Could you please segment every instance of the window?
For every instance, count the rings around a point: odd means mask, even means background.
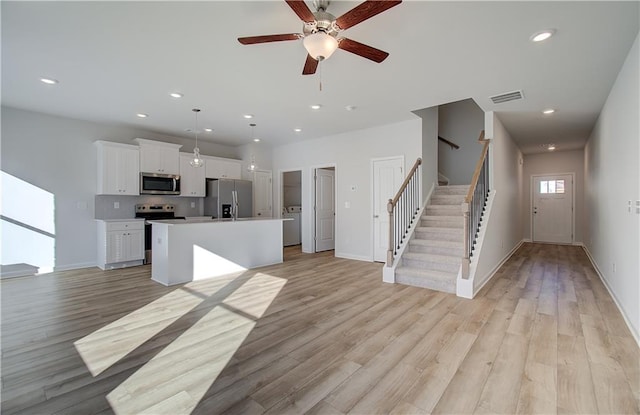
[[[564,194],[565,192],[564,180],[549,180],[547,181],[540,181],[540,194]]]

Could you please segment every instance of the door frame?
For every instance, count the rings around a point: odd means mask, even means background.
[[[374,219],[375,199],[374,166],[375,162],[392,160],[401,159],[403,174],[406,173],[405,155],[399,155],[398,156],[394,156],[374,158],[370,158],[370,187],[371,201],[369,213],[370,220],[371,238],[371,249],[370,260],[375,263],[375,223]]]
[[[300,171],[301,175],[301,194],[302,195],[302,190],[304,179],[305,179],[304,168],[300,167],[301,168],[290,168],[278,170],[278,177],[279,183],[278,190],[279,194],[278,201],[279,202],[278,211],[279,212],[277,217],[282,218],[282,211],[284,207],[284,173]],[[301,204],[303,213],[306,209],[304,197],[301,196]]]
[[[338,174],[337,163],[327,163],[325,164],[315,165],[310,167],[312,175],[310,175],[311,185],[310,187],[311,191],[311,197],[312,205],[314,208],[311,215],[309,215],[310,223],[312,249],[312,253],[316,253],[316,211],[315,206],[317,206],[316,193],[316,180],[315,180],[317,169],[329,169],[333,168],[334,172],[334,244],[338,240],[338,229],[337,225],[338,217],[338,208],[337,210],[338,202],[337,196],[338,182]],[[334,245],[334,257],[336,254],[336,250]]]
[[[535,178],[540,177],[570,175],[572,179],[572,193],[571,228],[571,245],[575,244],[575,213],[576,209],[575,206],[576,200],[575,195],[576,191],[575,186],[576,188],[575,172],[565,172],[563,173],[546,173],[542,174],[538,173],[530,175],[530,203],[529,210],[530,232],[531,241],[535,243],[534,234],[534,213],[533,213],[535,190]],[[538,243],[544,243],[543,241]]]

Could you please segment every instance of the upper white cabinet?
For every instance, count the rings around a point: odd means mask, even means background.
[[[181,190],[180,196],[193,197],[204,197],[206,192],[206,184],[205,171],[208,163],[205,159],[205,166],[197,167],[193,167],[190,163],[194,155],[190,153],[180,153],[179,160],[180,160]]]
[[[241,179],[241,167],[242,169],[241,161],[237,160],[227,159],[207,156],[209,157],[203,157],[206,162],[205,167],[206,173],[205,171],[206,178]]]
[[[167,143],[137,138],[134,140],[138,142],[140,150],[140,171],[147,173],[178,174],[180,170],[179,161],[179,150],[182,146],[177,144]]]
[[[120,195],[139,195],[139,148],[136,146],[104,141],[95,141],[98,151],[97,163],[98,167],[98,173],[97,194]]]

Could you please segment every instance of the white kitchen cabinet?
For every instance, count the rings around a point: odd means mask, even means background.
[[[210,178],[217,179],[221,178],[230,179],[242,179],[241,174],[241,170],[242,166],[241,161],[237,160],[207,156],[203,158],[206,160],[205,172],[206,178]]]
[[[109,269],[121,268],[131,266],[142,265],[144,257],[144,220],[136,219],[130,220],[98,220],[98,267],[104,270]]]
[[[137,146],[103,141],[95,141],[98,151],[97,163],[98,169],[98,173],[97,194],[114,195],[139,195],[139,150]]]
[[[179,149],[183,146],[175,144],[137,138],[134,141],[138,142],[140,150],[140,171],[146,173],[179,174]]]
[[[207,162],[205,159],[205,165],[200,167],[193,167],[190,163],[194,155],[190,153],[180,153],[180,159],[181,191],[180,196],[191,197],[204,197],[206,192],[206,184],[205,171]]]

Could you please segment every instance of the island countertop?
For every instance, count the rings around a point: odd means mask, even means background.
[[[180,225],[203,224],[212,224],[240,222],[247,222],[258,221],[262,222],[267,221],[285,221],[294,220],[291,218],[275,218],[253,217],[233,219],[229,218],[218,218],[214,219],[209,217],[188,217],[184,219],[174,219],[152,220],[146,222],[153,224]]]
[[[241,273],[249,269],[275,264],[283,262],[283,221],[290,219],[270,218],[213,219],[207,216],[187,219],[153,220],[148,222],[152,224],[152,279],[164,285],[172,285],[237,273]]]

